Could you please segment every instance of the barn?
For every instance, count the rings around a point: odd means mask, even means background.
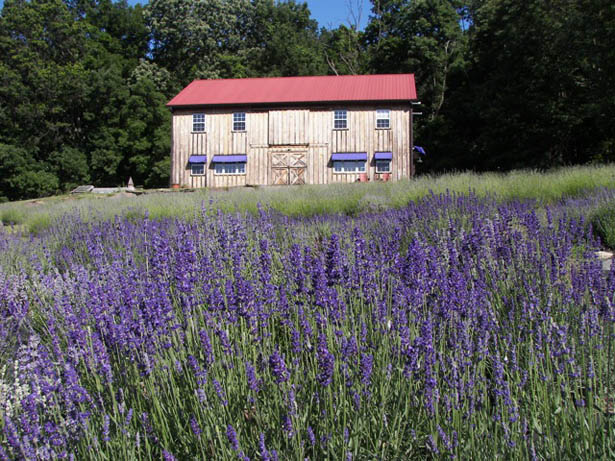
[[[413,73],[384,75],[322,76],[194,80],[167,104],[172,113],[171,182],[172,187],[227,187],[251,185],[281,185],[338,183],[361,181],[384,181],[410,178],[414,175],[413,148],[413,105],[417,98]]]

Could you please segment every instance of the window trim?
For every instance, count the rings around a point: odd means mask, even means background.
[[[375,170],[377,174],[382,174],[391,173],[392,171],[392,160],[388,159],[383,159],[381,160],[375,160]],[[379,170],[379,163],[385,163],[389,166],[387,171],[381,170]]]
[[[384,130],[391,129],[391,110],[389,109],[377,109],[376,112],[376,124],[375,128]],[[382,120],[386,120],[387,122],[387,126],[385,127],[380,127],[378,126],[378,122]],[[380,117],[380,115],[385,112],[386,112],[387,116],[385,117]]]
[[[335,109],[333,112],[333,129],[336,130],[348,130],[348,110],[346,109]],[[343,120],[344,122],[344,126],[342,127],[336,127],[336,123],[337,121],[341,121]],[[338,113],[342,113],[343,111],[344,115],[345,113],[344,118],[339,118],[337,117]]]
[[[203,163],[199,162],[197,163],[190,163],[190,176],[204,176],[206,173],[206,163]],[[198,165],[202,166],[203,170],[203,172],[201,173],[194,173],[193,166],[195,166]]]
[[[206,132],[206,114],[204,113],[193,113],[192,116],[192,133],[202,133]],[[204,129],[200,130],[195,129],[195,124],[202,124]],[[202,122],[198,122],[194,120],[196,116],[202,116]]]
[[[334,160],[332,166],[334,174],[358,174],[367,172],[367,168],[366,161],[362,160]],[[336,170],[336,164],[339,163],[343,164],[352,163],[358,165],[362,165],[362,169],[357,170],[357,169],[351,171],[341,170]]]
[[[245,112],[233,112],[232,117],[232,132],[246,132],[247,130],[247,113]],[[243,123],[243,129],[236,129],[235,126],[236,123]],[[243,120],[240,120],[236,121],[234,116],[242,114],[243,116]]]
[[[219,176],[239,176],[246,175],[247,167],[247,162],[218,162],[214,163],[214,175]],[[229,173],[225,172],[219,172],[218,169],[218,165],[242,165],[243,167],[243,172],[233,172]]]

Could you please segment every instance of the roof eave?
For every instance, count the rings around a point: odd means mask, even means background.
[[[166,106],[172,109],[175,108],[181,109],[202,108],[207,107],[214,108],[227,107],[225,108],[236,107],[269,107],[311,105],[309,106],[328,105],[379,104],[399,104],[410,103],[418,100],[418,98],[410,99],[377,99],[355,100],[339,100],[317,101],[294,101],[272,102],[230,103],[205,103],[183,104],[175,104],[167,103]]]

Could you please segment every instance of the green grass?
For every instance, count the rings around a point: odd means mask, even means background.
[[[615,201],[610,201],[594,211],[590,218],[593,229],[596,235],[600,238],[603,245],[610,249],[615,249]]]
[[[289,216],[310,216],[328,213],[355,215],[363,211],[378,210],[403,206],[432,192],[438,194],[447,191],[465,193],[471,190],[479,196],[496,195],[500,200],[523,199],[536,199],[543,203],[551,203],[563,198],[580,196],[583,192],[600,187],[615,188],[615,165],[558,168],[547,172],[520,170],[507,173],[488,173],[480,174],[468,172],[421,176],[413,180],[385,183],[367,183],[245,188],[225,190],[199,190],[193,193],[152,193],[135,197],[86,195],[53,197],[44,199],[0,204],[0,218],[5,225],[22,224],[32,233],[39,232],[65,213],[78,213],[85,219],[101,218],[107,219],[119,214],[142,215],[147,213],[154,218],[190,216],[212,201],[222,211],[245,211],[256,213],[259,205],[269,207]]]
[[[7,225],[12,226],[21,224],[24,220],[24,216],[23,210],[15,207],[8,208],[0,210],[0,221],[3,225]]]

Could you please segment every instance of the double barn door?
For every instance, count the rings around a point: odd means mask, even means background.
[[[273,152],[271,158],[271,176],[273,185],[298,185],[305,184],[306,178],[306,152]]]

